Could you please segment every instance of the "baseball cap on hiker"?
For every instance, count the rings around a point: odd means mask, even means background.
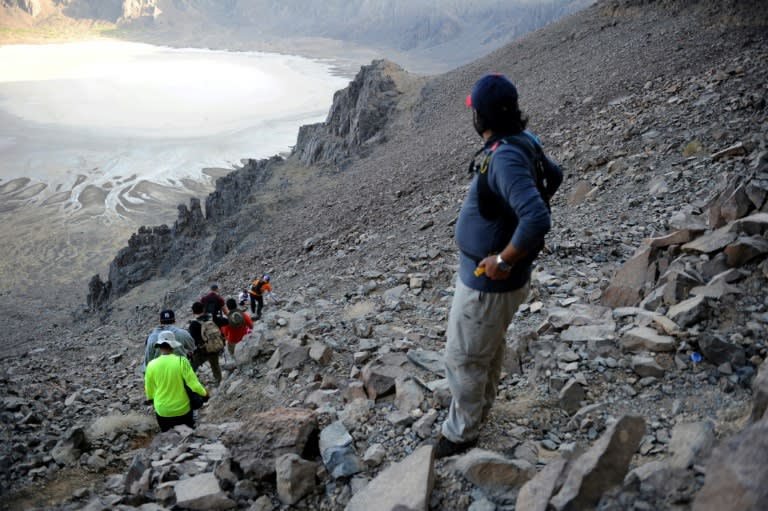
[[[163,310],[160,314],[160,319],[161,323],[171,323],[175,321],[175,316],[173,310],[167,309],[168,310]]]
[[[484,76],[475,83],[471,93],[466,99],[466,105],[474,109],[487,127],[496,131],[506,124],[508,118],[517,108],[518,94],[515,85],[503,75],[498,73],[492,73]]]
[[[173,332],[165,331],[158,334],[158,340],[156,346],[166,345],[171,348],[177,348],[181,346],[181,343],[177,341]]]
[[[214,283],[210,285],[210,289],[214,291],[215,291],[219,289],[219,287],[217,283]]]

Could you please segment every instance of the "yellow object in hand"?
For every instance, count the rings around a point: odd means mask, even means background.
[[[479,277],[485,274],[485,266],[478,266],[474,271],[474,275],[477,277]]]

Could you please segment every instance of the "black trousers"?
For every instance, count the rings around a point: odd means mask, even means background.
[[[259,295],[259,296],[250,295],[250,302],[251,312],[256,314],[256,319],[260,318],[264,303],[263,296]],[[257,310],[256,303],[258,303],[258,308]]]
[[[162,432],[168,431],[170,429],[178,425],[186,425],[191,428],[195,428],[193,413],[191,409],[188,413],[182,416],[172,417],[163,417],[157,414],[156,413],[156,418],[159,426]]]

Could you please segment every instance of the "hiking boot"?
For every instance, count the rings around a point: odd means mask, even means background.
[[[436,443],[435,444],[435,458],[438,459],[462,453],[476,446],[479,441],[475,440],[460,442],[452,442],[441,434],[440,434]]]

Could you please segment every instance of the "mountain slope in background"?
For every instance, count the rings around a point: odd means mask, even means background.
[[[75,20],[111,22],[120,25],[120,36],[177,45],[220,47],[231,49],[279,49],[285,52],[311,53],[313,47],[317,56],[326,56],[329,45],[338,44],[348,47],[348,51],[367,49],[397,60],[399,55],[408,61],[400,64],[418,63],[416,69],[423,72],[445,70],[478,57],[529,32],[589,5],[592,0],[549,0],[540,2],[487,0],[477,2],[424,0],[412,1],[403,0],[314,2],[309,0],[274,1],[156,0],[4,0],[0,13],[0,23],[10,26],[44,24],[53,17],[62,16]]]

